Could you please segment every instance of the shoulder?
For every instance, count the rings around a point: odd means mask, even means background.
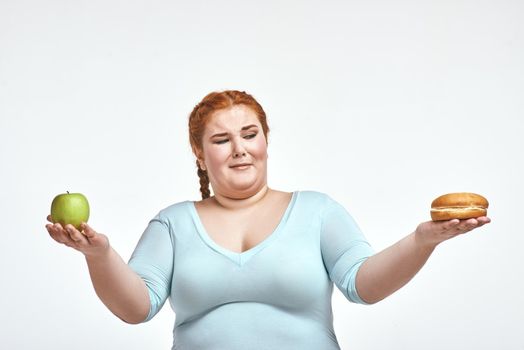
[[[334,211],[336,212],[345,211],[344,207],[330,195],[322,192],[309,190],[303,191],[296,191],[296,197],[297,195],[296,204],[299,207],[301,212],[305,213],[314,217],[318,217],[323,218],[325,215]]]
[[[159,210],[157,214],[152,220],[160,221],[166,223],[172,223],[176,219],[182,219],[186,217],[190,217],[192,213],[191,214],[191,209],[193,205],[193,201],[185,200],[184,201],[176,202],[165,207]]]
[[[168,213],[172,212],[185,211],[187,210],[189,206],[193,204],[193,201],[185,200],[183,201],[177,202],[169,205],[165,207],[160,210],[161,213]]]
[[[302,191],[296,191],[300,201],[308,205],[317,206],[317,207],[326,208],[332,205],[337,203],[331,196],[325,193],[317,191],[309,190],[304,190]]]
[[[332,222],[332,220],[344,220],[351,216],[344,206],[334,199],[332,195],[318,191],[306,190],[308,191],[295,191],[297,196],[294,211],[296,217],[300,218],[300,221],[309,222],[318,222],[322,225],[326,222]]]

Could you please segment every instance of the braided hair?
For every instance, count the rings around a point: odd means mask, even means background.
[[[197,167],[197,173],[199,177],[200,183],[200,191],[202,195],[202,199],[205,199],[210,197],[209,181],[209,177],[208,176],[207,171],[204,170],[200,168],[200,165],[198,160],[196,161]]]

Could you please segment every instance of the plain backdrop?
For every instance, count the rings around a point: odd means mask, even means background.
[[[143,325],[128,325],[111,314],[94,294],[83,255],[51,240],[44,227],[53,196],[66,191],[84,193],[91,202],[91,226],[109,236],[111,243],[126,262],[150,219],[161,209],[180,200],[199,200],[197,173],[188,140],[187,117],[194,106],[210,91],[237,89],[251,93],[265,108],[271,128],[269,140],[269,186],[283,191],[310,190],[325,192],[343,204],[354,217],[375,249],[381,250],[413,231],[420,222],[429,220],[429,205],[435,197],[446,192],[469,191],[481,193],[489,199],[492,224],[440,245],[421,272],[404,288],[375,306],[351,305],[336,288],[333,297],[335,331],[343,350],[524,349],[524,272],[522,219],[524,127],[524,2],[517,0],[390,1],[384,0],[350,1],[283,1],[225,0],[221,1],[1,0],[0,5],[0,211],[2,221],[0,251],[0,346],[4,349],[170,349],[175,315],[167,303],[156,318]]]

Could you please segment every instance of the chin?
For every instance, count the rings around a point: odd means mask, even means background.
[[[248,197],[255,194],[260,190],[260,185],[256,182],[246,182],[244,183],[237,183],[233,184],[229,187],[231,192],[235,194],[235,197],[243,198]]]
[[[230,187],[232,191],[241,191],[239,192],[249,191],[253,190],[257,188],[256,184],[252,183],[241,183],[239,184],[234,184]]]

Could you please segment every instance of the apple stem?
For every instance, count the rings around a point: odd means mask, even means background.
[[[69,191],[65,191],[67,192],[68,195],[69,193]]]

